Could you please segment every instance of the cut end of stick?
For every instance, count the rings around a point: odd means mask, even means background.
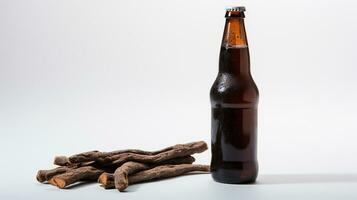
[[[103,173],[99,176],[98,181],[98,183],[101,183],[103,185],[107,185],[108,179],[108,173]]]
[[[99,176],[98,181],[101,185],[100,186],[106,189],[113,189],[115,187],[114,184],[114,179],[113,175],[105,172],[106,173],[103,173]]]
[[[63,189],[66,187],[66,183],[65,180],[63,180],[59,178],[53,177],[55,178],[50,179],[49,182],[51,184],[58,187],[58,188]]]

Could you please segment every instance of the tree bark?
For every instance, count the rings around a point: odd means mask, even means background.
[[[78,154],[69,157],[68,160],[72,163],[76,163],[94,161],[98,161],[104,163],[112,162],[120,158],[122,159],[124,157],[128,155],[131,156],[136,155],[147,156],[151,156],[160,154],[174,150],[178,151],[182,149],[193,148],[201,147],[202,148],[206,147],[207,150],[207,146],[205,142],[199,141],[200,142],[196,142],[184,144],[180,144],[172,146],[156,151],[146,151],[135,149],[121,150],[109,152],[91,151]],[[184,155],[183,155],[179,157],[186,156]],[[197,153],[199,152],[194,152]]]
[[[53,177],[59,174],[65,173],[66,172],[70,170],[70,169],[71,168],[62,166],[63,167],[58,167],[54,169],[48,170],[39,170],[36,177],[38,181],[42,183],[49,180]]]
[[[156,165],[154,165],[130,161],[125,163],[115,170],[114,174],[115,186],[119,191],[123,191],[126,187],[128,187],[129,182],[128,180],[128,176],[139,171],[140,171],[152,168],[157,166],[157,165],[174,164],[191,164],[196,160],[191,156],[185,156],[187,157],[182,157],[169,160],[163,162]]]
[[[100,175],[106,171],[99,169],[98,169],[91,166],[84,166],[86,167],[82,167],[75,169],[70,170],[62,174],[57,175],[53,177],[49,180],[49,183],[62,189],[69,185],[79,181],[84,181],[97,180]]]
[[[145,155],[130,153],[126,153],[115,155],[110,157],[98,158],[96,161],[101,164],[108,166],[119,166],[124,163],[128,161],[132,161],[144,163],[159,163],[164,161],[167,160],[179,157],[182,157],[190,155],[197,153],[200,153],[208,149],[206,142],[193,142],[195,143],[181,144],[173,146],[170,150],[166,151],[153,155]]]
[[[207,172],[211,171],[209,165],[186,164],[181,164],[179,165],[161,165],[147,170],[141,171],[132,175],[129,175],[128,180],[128,184],[127,186],[137,183],[145,182],[149,181],[162,179],[172,177],[179,176],[189,172],[198,171],[203,172]],[[100,185],[106,189],[115,189],[114,175],[109,173],[103,173],[100,177],[98,181],[103,185]],[[122,188],[118,191],[123,191],[127,188]]]

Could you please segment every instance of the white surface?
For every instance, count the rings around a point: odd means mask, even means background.
[[[132,200],[143,199],[205,199],[209,200],[217,199],[234,200],[238,199],[265,200],[288,199],[307,200],[315,200],[319,199],[330,200],[338,199],[353,200],[357,199],[357,194],[355,190],[357,186],[357,175],[345,174],[347,175],[322,175],[260,175],[258,184],[252,185],[232,185],[222,184],[214,182],[208,174],[200,175],[191,175],[155,182],[135,185],[128,187],[126,192],[121,193],[116,190],[105,190],[100,188],[98,184],[88,184],[65,190],[60,190],[49,185],[38,184],[27,180],[23,182],[17,183],[15,187],[9,185],[6,189],[1,191],[0,198],[5,199],[60,199],[111,199],[115,198]]]
[[[297,197],[324,197],[333,199],[345,195],[352,198],[357,188],[355,181],[321,181],[313,176],[312,181],[294,183],[294,177],[285,177],[281,184],[266,184],[250,186],[231,186],[216,184],[207,176],[183,178],[158,183],[138,186],[137,191],[125,194],[103,191],[92,185],[72,190],[60,191],[50,187],[36,184],[34,177],[37,169],[50,168],[54,155],[62,154],[67,155],[93,149],[108,150],[128,148],[157,149],[170,145],[198,140],[210,141],[210,116],[209,89],[217,73],[219,47],[224,24],[224,7],[237,2],[205,0],[186,1],[178,0],[126,1],[110,0],[106,1],[80,0],[0,0],[0,128],[1,176],[0,195],[10,197],[46,197],[79,195],[84,197],[125,195],[129,198],[170,194],[174,197],[181,197],[189,194],[214,197],[223,195],[227,198],[234,198],[234,194],[254,198]],[[347,174],[357,174],[356,145],[357,81],[356,77],[357,17],[355,0],[334,1],[330,0],[276,0],[266,1],[250,0],[238,2],[247,7],[246,24],[251,54],[252,73],[260,90],[258,156],[261,174],[328,174]],[[209,150],[196,158],[198,163],[209,163],[210,155]],[[22,187],[9,187],[20,183]]]

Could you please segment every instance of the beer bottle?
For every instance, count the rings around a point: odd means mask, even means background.
[[[226,10],[226,22],[220,51],[219,64],[219,71],[216,79],[210,91],[211,109],[211,147],[212,151],[211,166],[212,176],[214,180],[219,182],[236,184],[245,183],[251,183],[255,181],[258,171],[257,154],[257,107],[259,94],[257,87],[252,78],[250,71],[250,60],[247,40],[244,22],[244,7],[233,7]]]

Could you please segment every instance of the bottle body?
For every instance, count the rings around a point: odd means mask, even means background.
[[[250,63],[248,46],[244,29],[243,18],[233,19],[233,24],[236,22],[242,31],[238,31],[240,36],[234,35],[232,28],[229,31],[229,25],[232,21],[231,19],[227,19],[223,40],[220,53],[219,72],[215,81],[210,91],[211,109],[211,148],[212,152],[211,167],[212,176],[216,181],[226,183],[250,183],[255,181],[258,173],[257,150],[257,108],[259,93],[256,85],[250,73]],[[242,42],[238,40],[238,45],[232,41],[230,37],[239,38],[244,38]]]

